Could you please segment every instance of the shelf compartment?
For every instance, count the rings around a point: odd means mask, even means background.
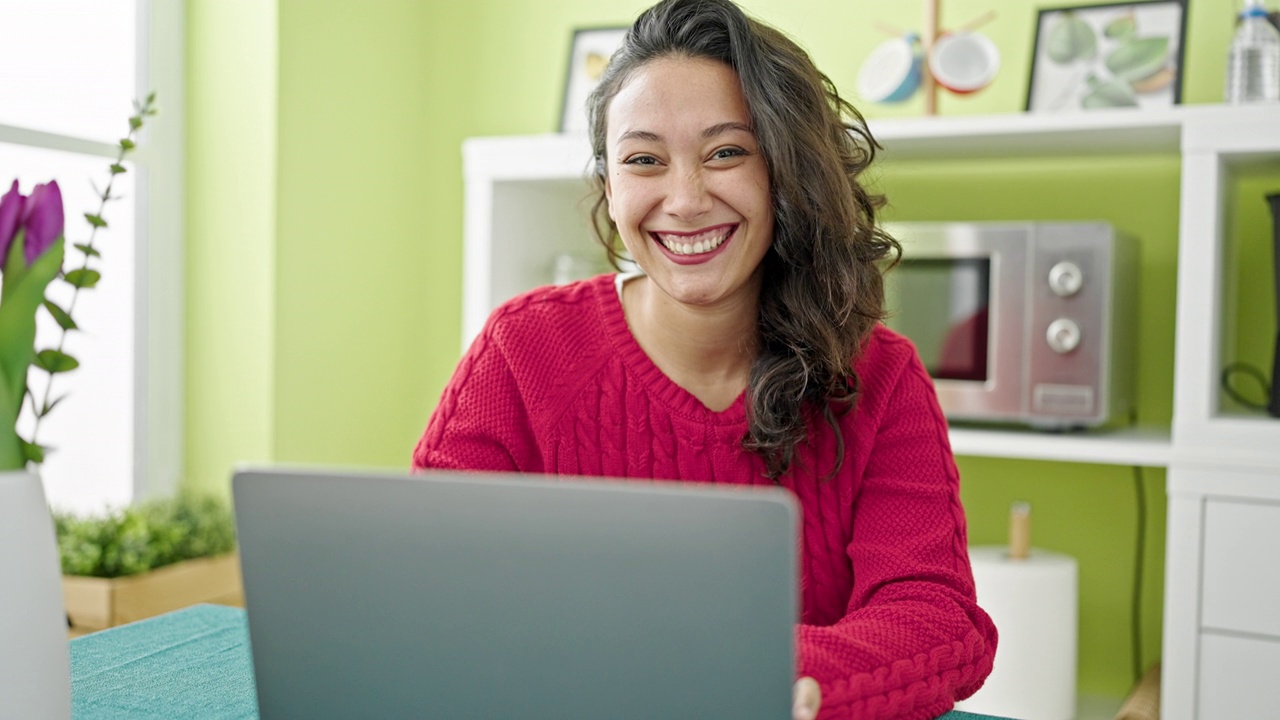
[[[965,426],[951,428],[950,436],[953,452],[957,455],[1154,467],[1168,467],[1172,453],[1169,429],[1140,427],[1101,431],[1054,433],[1014,428],[983,429]]]

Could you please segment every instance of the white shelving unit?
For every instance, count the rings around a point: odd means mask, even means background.
[[[1280,564],[1274,561],[1280,529],[1280,420],[1228,415],[1220,410],[1217,377],[1223,359],[1224,231],[1232,173],[1259,165],[1280,171],[1280,103],[1245,107],[1187,106],[1157,112],[1116,110],[1057,116],[1028,115],[871,121],[871,128],[887,158],[924,160],[1153,154],[1181,157],[1181,173],[1173,421],[1171,429],[1137,429],[1083,435],[955,428],[950,435],[956,453],[966,455],[1167,467],[1169,504],[1166,574],[1162,713],[1172,720],[1267,716],[1273,710],[1265,683],[1247,683],[1257,672],[1246,666],[1222,668],[1223,657],[1271,662],[1269,678],[1280,664],[1280,629],[1252,604],[1237,610],[1231,598],[1262,592],[1271,609],[1280,608]],[[562,253],[584,258],[597,253],[587,223],[588,189],[583,180],[591,155],[585,136],[542,136],[470,139],[463,145],[466,191],[463,344],[469,343],[497,303],[550,280],[553,259]]]

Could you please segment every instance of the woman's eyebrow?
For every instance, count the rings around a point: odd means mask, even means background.
[[[736,131],[741,131],[749,134],[754,135],[754,132],[750,126],[739,122],[724,122],[709,127],[703,130],[702,135],[703,139],[710,139],[725,133]]]
[[[739,131],[754,135],[752,128],[744,123],[731,121],[717,124],[708,127],[702,131],[701,136],[705,139],[710,139],[729,132]],[[656,133],[644,130],[630,130],[620,135],[616,142],[621,142],[629,140],[638,140],[654,142],[663,142],[663,137]]]
[[[640,130],[632,130],[622,134],[618,139],[617,142],[629,140],[640,140],[654,142],[661,142],[663,137],[650,131]]]

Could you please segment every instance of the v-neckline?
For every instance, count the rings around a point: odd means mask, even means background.
[[[678,414],[687,418],[716,425],[733,425],[745,422],[745,388],[726,409],[718,411],[712,410],[693,394],[675,382],[658,367],[638,343],[627,322],[620,296],[620,286],[615,276],[604,275],[596,289],[603,323],[615,351],[625,366],[651,389],[655,395]]]

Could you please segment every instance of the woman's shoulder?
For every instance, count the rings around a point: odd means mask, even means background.
[[[877,322],[854,362],[855,371],[861,376],[865,374],[882,374],[888,371],[897,373],[914,360],[918,362],[918,354],[914,345],[909,339]]]
[[[483,334],[509,353],[535,349],[540,355],[558,348],[582,350],[601,334],[601,292],[612,290],[614,275],[608,274],[566,284],[539,287],[516,296],[504,302],[494,310],[486,324]]]
[[[608,274],[563,284],[542,286],[519,294],[501,303],[491,314],[488,325],[508,329],[534,325],[546,325],[573,318],[581,319],[582,311],[596,303],[598,286],[611,283],[614,275]]]
[[[932,383],[913,343],[908,338],[878,323],[863,346],[853,365],[859,383],[860,393],[864,396],[877,396],[886,400],[900,383],[907,381],[914,383]]]

